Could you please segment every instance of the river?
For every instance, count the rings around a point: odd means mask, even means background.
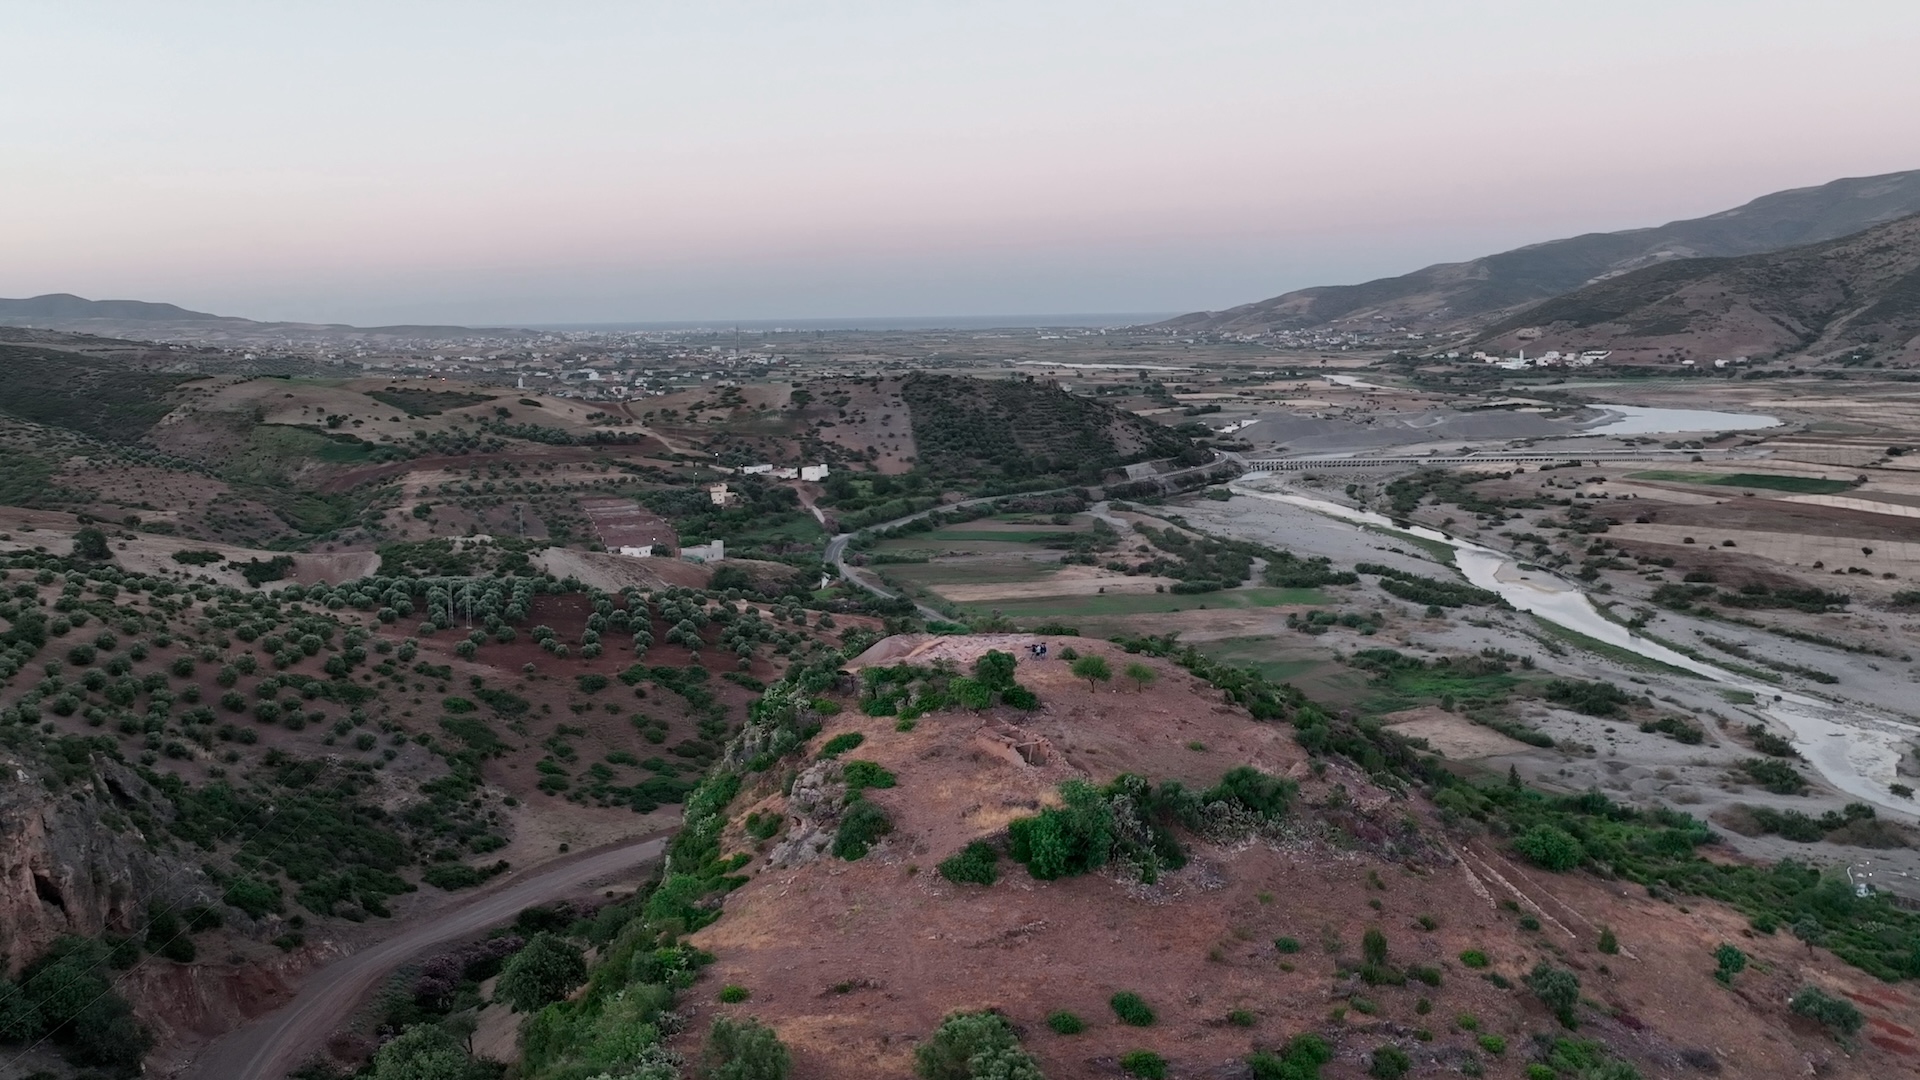
[[[1754,682],[1727,670],[1682,654],[1604,617],[1585,592],[1560,577],[1540,570],[1524,570],[1507,555],[1425,526],[1397,524],[1383,515],[1307,496],[1256,490],[1236,483],[1230,486],[1236,494],[1282,503],[1359,525],[1385,526],[1454,548],[1456,565],[1472,585],[1498,593],[1515,608],[1574,631],[1754,696],[1754,709],[1792,732],[1794,745],[1823,779],[1846,794],[1906,820],[1915,816],[1912,803],[1889,794],[1887,784],[1898,781],[1896,765],[1920,729],[1893,717]]]
[[[1595,403],[1587,406],[1611,414],[1612,418],[1581,433],[1588,436],[1709,433],[1760,429],[1780,426],[1784,421],[1770,415]]]

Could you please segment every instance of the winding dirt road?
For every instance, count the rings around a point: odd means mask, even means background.
[[[595,878],[626,871],[663,853],[669,833],[629,843],[535,871],[529,876],[433,916],[430,921],[405,928],[393,937],[327,965],[310,976],[290,1003],[217,1040],[200,1053],[180,1075],[188,1080],[279,1080],[325,1042],[387,975],[411,959],[437,945],[474,934],[511,919],[523,908],[564,897]]]

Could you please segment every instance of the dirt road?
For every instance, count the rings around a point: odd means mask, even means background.
[[[509,920],[523,908],[567,896],[596,877],[623,872],[662,854],[667,841],[664,835],[629,843],[545,869],[437,915],[423,924],[407,927],[391,938],[343,958],[313,973],[290,1003],[207,1046],[179,1075],[187,1080],[278,1080],[320,1047],[387,975],[409,960],[439,944],[470,935]]]

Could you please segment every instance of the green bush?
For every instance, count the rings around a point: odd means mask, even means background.
[[[1249,1010],[1243,1009],[1235,1009],[1229,1011],[1226,1016],[1226,1020],[1229,1025],[1237,1027],[1253,1027],[1257,1021],[1255,1014]]]
[[[1713,952],[1716,962],[1715,979],[1725,984],[1730,984],[1733,976],[1743,970],[1747,966],[1748,958],[1744,952],[1730,943],[1722,943]]]
[[[1810,985],[1803,987],[1794,994],[1789,1003],[1792,1012],[1818,1021],[1834,1034],[1844,1037],[1856,1035],[1863,1025],[1864,1019],[1858,1008],[1849,1001],[1829,995],[1818,988]]]
[[[1254,1080],[1317,1080],[1321,1066],[1332,1060],[1332,1051],[1325,1039],[1315,1033],[1302,1033],[1291,1038],[1280,1052],[1256,1051],[1244,1059]]]
[[[1513,840],[1516,851],[1535,865],[1557,872],[1569,870],[1579,865],[1585,859],[1585,852],[1579,840],[1565,831],[1554,826],[1542,823],[1534,826]]]
[[[1301,949],[1301,944],[1296,938],[1289,936],[1281,936],[1274,939],[1274,946],[1279,953],[1286,954],[1298,953]]]
[[[747,1001],[750,997],[750,992],[746,987],[736,984],[726,984],[718,991],[717,998],[721,1003],[735,1004]]]
[[[1485,1051],[1491,1054],[1503,1054],[1506,1048],[1506,1039],[1498,1034],[1484,1033],[1477,1037],[1477,1044]]]
[[[1046,880],[1088,872],[1107,863],[1114,844],[1114,824],[1112,811],[1100,791],[1084,781],[1070,780],[1059,786],[1066,805],[1044,808],[1038,816],[1016,819],[1009,824],[1010,857],[1026,866],[1033,877]]]
[[[1371,1053],[1368,1075],[1379,1080],[1401,1080],[1411,1069],[1411,1060],[1406,1052],[1392,1045],[1382,1045]]]
[[[1383,932],[1377,927],[1370,927],[1363,933],[1362,952],[1363,963],[1372,966],[1384,966],[1388,961],[1388,942]]]
[[[842,733],[829,738],[822,747],[819,756],[823,758],[835,757],[849,750],[855,749],[864,743],[865,735],[856,731]]]
[[[1463,965],[1471,969],[1482,969],[1488,967],[1490,962],[1487,956],[1481,949],[1469,949],[1461,952],[1459,958]]]
[[[871,845],[892,832],[893,823],[882,808],[861,797],[848,805],[837,828],[831,849],[834,856],[851,861],[861,859],[870,849]]]
[[[1155,1019],[1155,1014],[1151,1007],[1136,993],[1129,991],[1121,991],[1112,995],[1109,1000],[1109,1005],[1119,1019],[1127,1025],[1143,1027],[1151,1025]]]
[[[1128,1075],[1139,1077],[1145,1080],[1164,1080],[1167,1073],[1167,1063],[1162,1056],[1153,1051],[1145,1049],[1136,1049],[1127,1052],[1121,1056],[1119,1063],[1122,1071]]]
[[[1046,1024],[1051,1030],[1062,1035],[1070,1035],[1077,1034],[1083,1031],[1085,1027],[1085,1022],[1073,1012],[1066,1010],[1057,1010],[1047,1015]]]
[[[1022,1048],[1010,1024],[996,1011],[950,1013],[928,1038],[914,1047],[915,1074],[923,1080],[1042,1080],[1037,1064]]]
[[[875,762],[857,759],[846,763],[842,771],[842,777],[850,793],[856,793],[867,788],[884,789],[896,786],[896,776]]]
[[[941,877],[958,884],[992,885],[997,879],[997,866],[998,852],[993,846],[983,841],[976,840],[968,844],[959,852],[941,861],[936,868]]]
[[[706,1080],[784,1080],[791,1068],[790,1053],[771,1029],[750,1018],[742,1020],[721,1016],[713,1021],[700,1056],[699,1076]]]
[[[1573,1028],[1577,1023],[1574,1012],[1580,1001],[1580,983],[1578,977],[1570,970],[1539,961],[1522,980],[1523,984],[1544,1004],[1552,1011],[1563,1026]]]

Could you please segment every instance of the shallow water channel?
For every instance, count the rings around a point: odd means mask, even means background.
[[[1235,494],[1283,503],[1357,525],[1383,526],[1453,547],[1457,566],[1472,585],[1498,593],[1516,609],[1647,658],[1694,673],[1717,684],[1753,694],[1756,703],[1750,708],[1791,731],[1795,747],[1827,782],[1851,796],[1905,820],[1914,817],[1911,803],[1892,797],[1885,785],[1897,781],[1896,766],[1908,743],[1920,730],[1895,718],[1758,683],[1645,638],[1603,616],[1585,592],[1560,577],[1541,570],[1523,570],[1510,556],[1425,526],[1396,524],[1383,515],[1308,496],[1259,490],[1232,484]]]

